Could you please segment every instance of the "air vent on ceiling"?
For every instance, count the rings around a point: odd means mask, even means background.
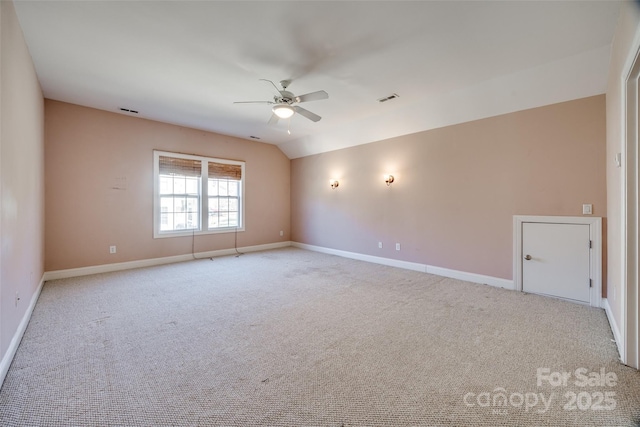
[[[399,97],[400,96],[394,93],[390,95],[389,96],[378,99],[378,102],[382,103]]]
[[[140,113],[138,111],[126,108],[119,108],[121,111],[131,113],[136,114]]]
[[[259,140],[262,138],[255,136],[251,135],[250,138],[253,139]]]

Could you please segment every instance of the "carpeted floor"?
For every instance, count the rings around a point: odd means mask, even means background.
[[[47,282],[0,393],[0,425],[5,426],[472,426],[631,426],[640,424],[640,373],[620,364],[606,316],[602,310],[533,295],[289,248],[272,251]]]

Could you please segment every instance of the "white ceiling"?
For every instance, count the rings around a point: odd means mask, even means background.
[[[225,1],[15,1],[15,7],[46,98],[117,112],[123,107],[139,111],[137,116],[248,139],[251,135],[260,137],[262,142],[277,144],[288,157],[294,158],[471,120],[604,93],[612,40],[621,4],[615,1],[409,1]],[[275,126],[266,125],[271,115],[269,104],[233,104],[237,101],[273,100],[274,87],[258,79],[293,80],[288,90],[298,95],[319,90],[329,92],[329,99],[300,105],[323,117],[317,124],[297,115],[290,120],[290,136],[285,119]],[[376,100],[396,92],[400,98],[381,104]]]

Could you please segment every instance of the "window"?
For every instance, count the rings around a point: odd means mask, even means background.
[[[208,167],[208,205],[209,209],[208,226],[210,229],[224,227],[238,227],[240,220],[240,196],[241,170],[235,165],[231,165],[214,162],[209,162]]]
[[[165,152],[154,151],[154,237],[165,237],[243,230],[243,218],[244,162]]]

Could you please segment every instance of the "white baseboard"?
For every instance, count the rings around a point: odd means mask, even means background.
[[[194,260],[194,254],[196,258],[208,258],[222,256],[232,255],[236,254],[236,249],[232,248],[197,253],[158,258],[140,260],[85,267],[44,272],[43,281],[83,276],[88,275],[111,272],[167,264]],[[259,245],[238,248],[238,252],[245,253],[275,249],[292,246],[290,241],[281,242]]]
[[[392,259],[351,252],[296,242],[292,242],[291,245],[298,248],[364,261],[374,263],[432,274],[481,284],[485,284],[512,290],[515,289],[513,280],[499,278],[455,270],[423,264]]]
[[[427,265],[426,272],[432,274],[470,282],[498,287],[511,290],[515,290],[514,280],[512,280],[483,275],[479,274],[460,271],[439,267]]]
[[[425,272],[426,265],[422,264],[386,258],[363,254],[346,251],[323,247],[296,242],[292,242],[292,246],[299,248],[322,253],[334,255],[342,257],[384,265],[416,271]]]
[[[0,362],[0,387],[2,386],[19,345],[25,332],[45,281],[44,274],[36,290],[32,296],[30,302],[16,331],[7,349]]]
[[[620,356],[624,354],[622,346],[623,341],[622,340],[622,335],[613,315],[612,311],[607,298],[602,298],[602,308],[604,308],[607,317],[614,336],[615,341],[618,349],[619,355]],[[621,361],[623,359],[620,357]]]

